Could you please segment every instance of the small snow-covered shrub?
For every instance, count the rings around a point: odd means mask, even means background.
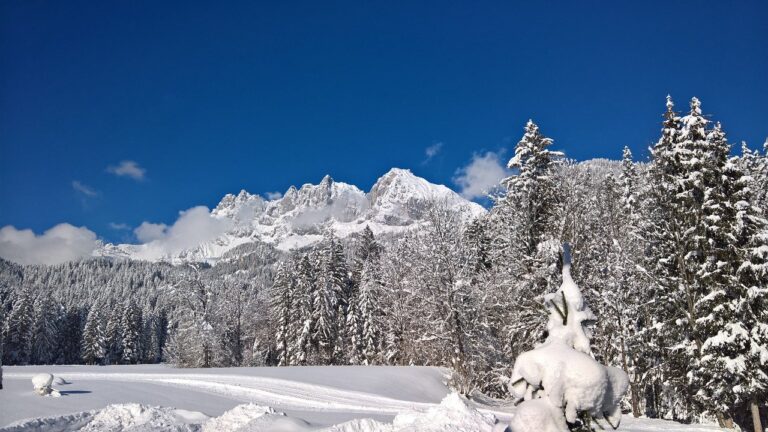
[[[594,321],[595,317],[585,302],[580,290],[571,277],[569,252],[565,245],[562,274],[563,282],[558,292],[545,296],[545,306],[549,313],[548,338],[533,350],[520,354],[515,363],[510,389],[519,405],[511,426],[513,432],[568,432],[573,427],[583,431],[592,430],[593,423],[602,429],[601,420],[617,429],[621,417],[620,402],[628,387],[628,377],[622,370],[600,364],[592,356],[589,334],[584,327]]]
[[[49,394],[53,391],[51,387],[54,378],[52,374],[46,373],[42,373],[36,375],[32,377],[32,382],[34,390],[38,395],[44,396]]]

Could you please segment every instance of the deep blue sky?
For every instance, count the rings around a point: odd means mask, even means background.
[[[214,206],[223,194],[244,189],[257,193],[285,190],[289,185],[318,181],[326,173],[366,189],[391,166],[405,167],[432,181],[450,185],[456,169],[467,164],[475,151],[509,149],[519,139],[525,121],[531,117],[572,158],[619,157],[623,146],[629,145],[640,159],[657,136],[666,93],[671,93],[682,110],[691,96],[701,97],[705,112],[722,121],[731,140],[760,147],[768,134],[768,7],[767,1],[469,2],[363,2],[199,2],[115,1],[100,2],[8,0],[0,2],[0,224],[41,231],[61,222],[84,225],[110,240],[126,239],[129,234],[108,228],[110,223],[174,222],[178,211],[200,204]],[[147,170],[144,181],[110,175],[105,168],[131,159]],[[426,146],[443,142],[442,152],[424,164]],[[72,188],[75,180],[98,194],[90,198]]]

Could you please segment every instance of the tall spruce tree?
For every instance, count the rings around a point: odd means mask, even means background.
[[[130,300],[124,308],[120,323],[122,340],[122,351],[121,362],[127,364],[135,364],[141,359],[141,333],[143,326],[141,309],[137,305],[134,300]]]
[[[106,352],[105,341],[102,325],[102,316],[98,306],[94,305],[90,309],[87,316],[82,339],[82,358],[84,363],[92,365],[101,364],[104,360]]]
[[[292,333],[293,328],[292,323],[294,316],[293,307],[296,301],[294,297],[296,293],[296,280],[289,268],[294,266],[292,261],[282,261],[278,266],[273,282],[271,298],[272,315],[276,321],[277,332],[276,337],[276,347],[279,366],[284,366],[291,363],[290,359],[293,354],[291,351],[292,343],[295,337]]]
[[[511,314],[503,319],[506,324],[507,356],[512,359],[520,352],[533,346],[540,338],[543,319],[535,299],[551,289],[557,278],[556,264],[560,241],[552,241],[556,237],[553,218],[558,200],[553,172],[564,154],[549,149],[553,141],[543,135],[532,120],[525,125],[525,133],[515,148],[515,154],[507,164],[514,174],[501,182],[507,191],[503,198],[498,201],[492,211],[494,265],[502,275],[498,280],[506,290],[506,300],[516,306],[508,308]]]

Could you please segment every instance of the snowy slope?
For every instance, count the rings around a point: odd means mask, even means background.
[[[310,245],[320,240],[325,229],[331,226],[341,238],[360,231],[367,225],[377,234],[399,232],[417,225],[423,218],[423,212],[431,201],[441,202],[470,219],[485,212],[481,206],[466,200],[447,187],[433,184],[405,169],[392,169],[378,180],[368,194],[353,185],[335,181],[329,176],[325,176],[318,185],[306,184],[298,188],[291,186],[281,198],[268,201],[259,196],[243,190],[236,195],[227,194],[211,212],[212,217],[222,222],[226,229],[223,235],[171,254],[164,254],[152,245],[106,244],[95,253],[100,256],[157,261],[161,260],[179,262],[204,260],[214,262],[227,252],[241,245],[258,241],[271,244],[281,250],[289,250]]]
[[[155,365],[135,366],[58,366],[6,367],[4,389],[0,394],[0,431],[59,431],[82,430],[117,431],[197,430],[236,431],[302,431],[317,430],[358,432],[433,431],[502,431],[515,412],[510,408],[487,406],[451,395],[445,384],[445,370],[431,367],[324,367],[177,369]],[[720,429],[711,426],[683,425],[664,421],[626,418],[620,431],[712,432]],[[32,393],[30,378],[43,370],[65,379],[69,383],[56,385],[63,395],[58,398],[37,396]]]

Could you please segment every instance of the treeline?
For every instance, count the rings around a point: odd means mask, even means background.
[[[514,171],[493,194],[493,205],[486,215],[473,220],[440,202],[425,210],[424,220],[402,235],[379,238],[368,229],[340,240],[331,230],[315,247],[284,254],[264,246],[212,267],[90,261],[53,267],[18,267],[5,263],[0,275],[0,293],[4,306],[4,361],[17,364],[42,361],[107,363],[168,361],[184,366],[363,364],[448,366],[454,370],[453,385],[465,393],[476,391],[505,398],[513,359],[545,338],[542,296],[558,287],[560,245],[567,241],[573,245],[573,274],[599,319],[593,326],[593,351],[600,362],[623,368],[632,380],[625,408],[635,414],[689,421],[705,417],[718,420],[722,426],[750,424],[750,410],[757,411],[768,395],[768,237],[768,157],[743,145],[736,156],[722,126],[703,115],[699,101],[693,98],[686,115],[679,115],[669,99],[660,136],[647,163],[636,163],[625,147],[621,163],[601,160],[576,163],[550,148],[552,142],[530,121],[508,165]],[[56,358],[43,360],[35,354],[41,324],[55,323]],[[131,268],[132,278],[109,279],[115,270]],[[92,273],[100,276],[84,284],[81,278]],[[52,311],[50,318],[39,318],[40,311]],[[72,314],[71,330],[67,330],[67,314]]]

